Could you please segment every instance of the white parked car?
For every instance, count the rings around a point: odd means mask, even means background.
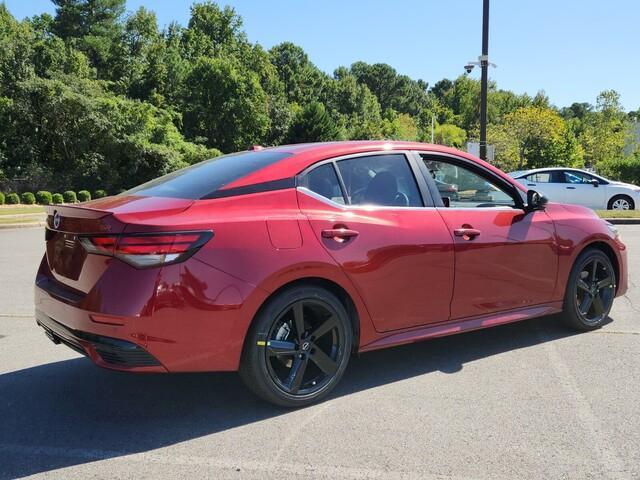
[[[632,210],[640,207],[640,186],[609,180],[592,173],[577,169],[558,167],[560,168],[543,168],[509,173],[508,174],[526,187],[545,195],[552,202],[582,205],[594,209]]]

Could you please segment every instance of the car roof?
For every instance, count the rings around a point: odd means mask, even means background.
[[[519,171],[515,172],[511,172],[513,178],[520,178],[532,174],[550,171],[573,171],[598,176],[598,175],[592,172],[585,170],[575,168],[567,167],[545,167],[541,168]]]
[[[225,186],[224,189],[234,188],[291,178],[315,163],[327,159],[361,153],[389,151],[421,151],[454,155],[477,163],[512,182],[512,179],[494,166],[467,153],[450,147],[426,143],[399,141],[374,140],[372,141],[346,141],[311,143],[296,144],[265,148],[264,150],[278,151],[292,154],[292,155],[243,177]]]

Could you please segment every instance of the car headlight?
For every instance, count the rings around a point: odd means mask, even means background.
[[[616,239],[619,239],[620,235],[619,233],[619,229],[614,225],[608,222],[606,222],[606,224],[613,237]]]

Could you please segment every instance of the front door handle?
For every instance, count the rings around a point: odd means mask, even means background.
[[[465,227],[457,229],[454,230],[454,235],[458,237],[462,237],[465,240],[472,240],[481,234],[481,231],[477,229]]]
[[[575,187],[569,186],[567,187],[565,188],[567,189],[575,189]]]
[[[343,243],[359,235],[358,231],[353,230],[343,227],[338,228],[326,229],[321,232],[323,238],[331,239],[339,243]]]

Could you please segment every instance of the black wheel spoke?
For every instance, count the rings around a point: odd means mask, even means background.
[[[291,368],[289,375],[285,383],[291,393],[295,394],[299,391],[303,381],[304,374],[306,370],[308,362],[308,358],[306,357],[300,358],[296,357]]]
[[[588,313],[591,307],[593,301],[592,297],[588,295],[584,295],[584,296],[581,302],[580,301],[579,309],[582,314],[586,316]]]
[[[597,279],[596,274],[597,276],[597,269],[599,262],[597,259],[594,259],[592,263],[591,281],[595,283]]]
[[[609,276],[604,279],[600,280],[597,284],[597,289],[600,290],[608,287],[613,286],[613,280],[611,276]]]
[[[270,340],[267,344],[267,352],[269,356],[289,356],[297,354],[296,344],[293,342],[282,341],[276,340]]]
[[[302,302],[298,302],[292,306],[293,314],[296,332],[296,336],[300,342],[305,331],[304,318],[304,305]]]
[[[336,372],[337,366],[336,362],[320,349],[316,347],[311,354],[310,358],[325,374],[330,375]]]
[[[601,316],[604,312],[604,306],[602,300],[602,298],[598,295],[593,298],[593,305],[595,313],[597,316]]]
[[[337,326],[337,320],[333,315],[327,319],[318,327],[311,333],[311,338],[312,336],[316,340],[324,335],[330,331]]]
[[[588,284],[585,281],[579,278],[577,286],[581,289],[588,293],[589,291],[590,293],[590,288]]]

